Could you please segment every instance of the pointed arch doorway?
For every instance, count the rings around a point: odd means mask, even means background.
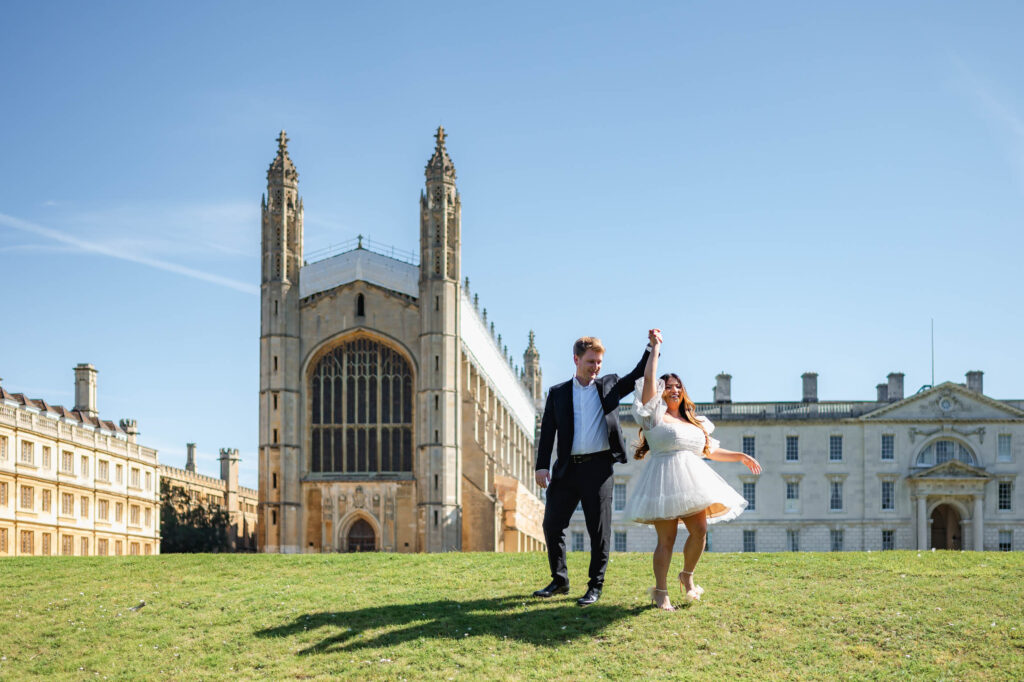
[[[955,506],[948,504],[940,504],[931,513],[931,546],[936,549],[960,551],[962,546],[961,517]]]
[[[357,552],[376,551],[376,534],[371,524],[364,519],[358,519],[352,525],[349,530],[346,542],[346,552]]]

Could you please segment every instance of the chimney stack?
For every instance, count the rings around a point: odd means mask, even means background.
[[[983,372],[981,371],[975,370],[966,372],[966,385],[968,390],[981,394],[983,393]]]
[[[723,371],[716,376],[716,385],[714,389],[713,395],[715,403],[731,403],[731,375]]]
[[[133,443],[137,442],[137,439],[139,432],[137,425],[137,420],[131,419],[120,419],[120,427],[126,432],[129,442]]]
[[[187,452],[187,459],[185,469],[190,472],[195,473],[196,471],[195,455],[196,451],[196,444],[191,442],[186,444]]]
[[[876,385],[877,397],[877,402],[888,402],[888,383],[881,383]]]
[[[888,382],[887,389],[887,398],[889,402],[895,402],[904,399],[904,374],[900,372],[895,372],[887,375]]]
[[[802,376],[803,397],[802,399],[804,403],[814,403],[818,402],[817,380],[818,374],[814,372],[804,372]]]
[[[93,418],[98,417],[96,379],[97,371],[93,365],[86,363],[80,363],[74,368],[75,378],[75,410],[81,411],[85,415]]]

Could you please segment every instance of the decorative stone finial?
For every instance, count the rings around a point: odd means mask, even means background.
[[[447,181],[454,182],[455,178],[455,172],[454,165],[449,156],[445,146],[446,136],[443,126],[439,126],[435,134],[436,143],[434,152],[425,169],[425,174],[428,179],[442,179]]]
[[[271,185],[286,185],[293,186],[297,185],[298,174],[294,164],[290,159],[287,148],[288,138],[283,128],[277,139],[278,145],[277,155],[271,164],[268,170],[268,180]]]
[[[364,235],[360,234],[356,236],[358,241],[357,246],[358,250],[363,248],[362,244],[363,236]]]

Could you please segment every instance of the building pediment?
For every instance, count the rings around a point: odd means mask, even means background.
[[[863,416],[863,420],[948,420],[952,421],[961,420],[977,421],[996,420],[1024,420],[1024,411],[1015,408],[981,394],[969,390],[962,385],[951,382],[945,382],[904,399],[882,407]]]
[[[967,479],[976,480],[988,480],[992,478],[987,472],[979,468],[954,459],[915,473],[909,476],[908,479],[920,481],[933,480]]]

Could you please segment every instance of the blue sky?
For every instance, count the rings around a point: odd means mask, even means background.
[[[241,449],[243,484],[256,483],[258,356],[259,201],[279,129],[287,128],[305,202],[306,253],[362,235],[407,251],[418,248],[418,197],[437,124],[445,125],[463,199],[463,271],[513,352],[520,357],[530,328],[536,330],[547,385],[571,375],[571,340],[585,332],[602,336],[608,347],[606,371],[625,370],[640,353],[648,326],[665,329],[664,366],[680,371],[696,401],[709,400],[717,371],[733,374],[733,400],[800,400],[800,373],[817,370],[821,399],[869,399],[889,371],[905,371],[908,393],[930,382],[929,320],[935,318],[936,381],[962,381],[965,370],[985,370],[985,392],[997,398],[1024,398],[1019,274],[1024,246],[1024,40],[1024,8],[1018,3],[642,3],[517,4],[327,3],[52,3],[10,4],[0,30],[3,124],[0,128],[0,263],[7,285],[0,365],[4,388],[72,406],[73,365],[89,361],[99,368],[99,408],[105,419],[137,418],[144,443],[159,448],[164,463],[183,464],[185,441],[199,443],[200,469],[213,475],[220,446]]]

